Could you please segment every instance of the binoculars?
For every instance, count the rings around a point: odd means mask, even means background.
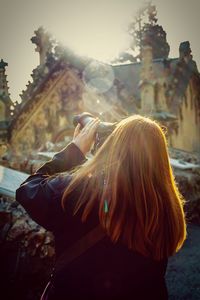
[[[115,128],[117,123],[101,122],[100,123],[97,129],[94,146],[91,152],[94,154],[98,148],[102,145],[108,136],[112,133]],[[74,126],[77,126],[78,122],[80,124],[81,128],[82,129],[85,125],[91,121],[91,120],[96,118],[95,116],[87,112],[83,112],[83,113],[74,116],[73,121]]]

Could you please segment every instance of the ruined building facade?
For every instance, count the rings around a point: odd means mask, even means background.
[[[168,60],[158,61],[152,61],[152,52],[150,47],[143,48],[143,58],[141,72],[141,81],[140,85],[141,93],[141,114],[147,114],[151,113],[163,123],[167,126],[169,134],[168,138],[170,146],[176,148],[191,152],[200,152],[200,76],[195,62],[192,58],[190,46],[189,42],[184,42],[180,44],[179,51],[179,58]]]
[[[50,143],[54,144],[64,140],[69,141],[74,129],[72,120],[73,115],[87,110],[105,120],[116,121],[126,116],[137,113],[144,115],[151,116],[168,128],[168,140],[170,146],[190,152],[200,152],[200,78],[196,64],[192,58],[189,42],[181,43],[179,50],[180,54],[179,58],[171,59],[161,59],[153,60],[151,47],[147,46],[143,47],[141,62],[121,65],[109,65],[87,58],[77,56],[69,50],[63,48],[55,44],[51,38],[43,29],[39,27],[31,41],[36,44],[40,57],[40,65],[32,72],[32,82],[28,82],[26,90],[21,93],[21,103],[13,103],[9,96],[5,71],[6,63],[1,59],[0,66],[0,137],[1,149],[7,144],[7,155],[20,160],[22,156],[28,159],[28,155],[47,150]]]

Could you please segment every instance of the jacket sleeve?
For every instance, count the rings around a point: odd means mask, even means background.
[[[71,175],[68,173],[62,173],[79,165],[85,161],[85,157],[79,149],[75,144],[71,143],[64,149],[55,155],[52,160],[51,160],[38,169],[34,175],[29,176],[25,182],[17,189],[16,194],[16,199],[25,209],[32,219],[42,226],[48,230],[54,231],[64,220],[65,214],[62,208],[61,203],[62,195],[67,186],[71,180]]]
[[[68,171],[84,162],[86,159],[82,152],[80,150],[74,143],[70,143],[62,150],[55,155],[52,160],[48,161],[37,170],[36,173],[38,173],[50,175],[57,173]]]

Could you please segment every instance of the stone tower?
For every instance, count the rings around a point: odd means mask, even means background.
[[[1,59],[0,64],[0,145],[5,144],[7,143],[8,137],[8,129],[10,122],[11,117],[10,110],[12,103],[8,90],[8,84],[7,86],[8,81],[5,79],[7,79],[7,75],[5,73],[5,67],[9,65]]]

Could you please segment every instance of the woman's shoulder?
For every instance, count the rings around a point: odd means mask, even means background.
[[[52,220],[56,220],[57,221],[64,218],[64,212],[61,203],[62,199],[62,195],[64,191],[70,182],[72,178],[71,174],[65,173],[52,176],[47,176],[43,174],[37,173],[36,174],[29,176],[25,182],[17,189],[16,194],[16,199],[25,209],[31,217],[32,219],[45,228],[53,231]]]
[[[62,173],[60,174],[54,175],[48,178],[47,183],[48,186],[51,191],[55,194],[63,194],[67,186],[68,186],[72,179],[72,174],[68,173]]]

